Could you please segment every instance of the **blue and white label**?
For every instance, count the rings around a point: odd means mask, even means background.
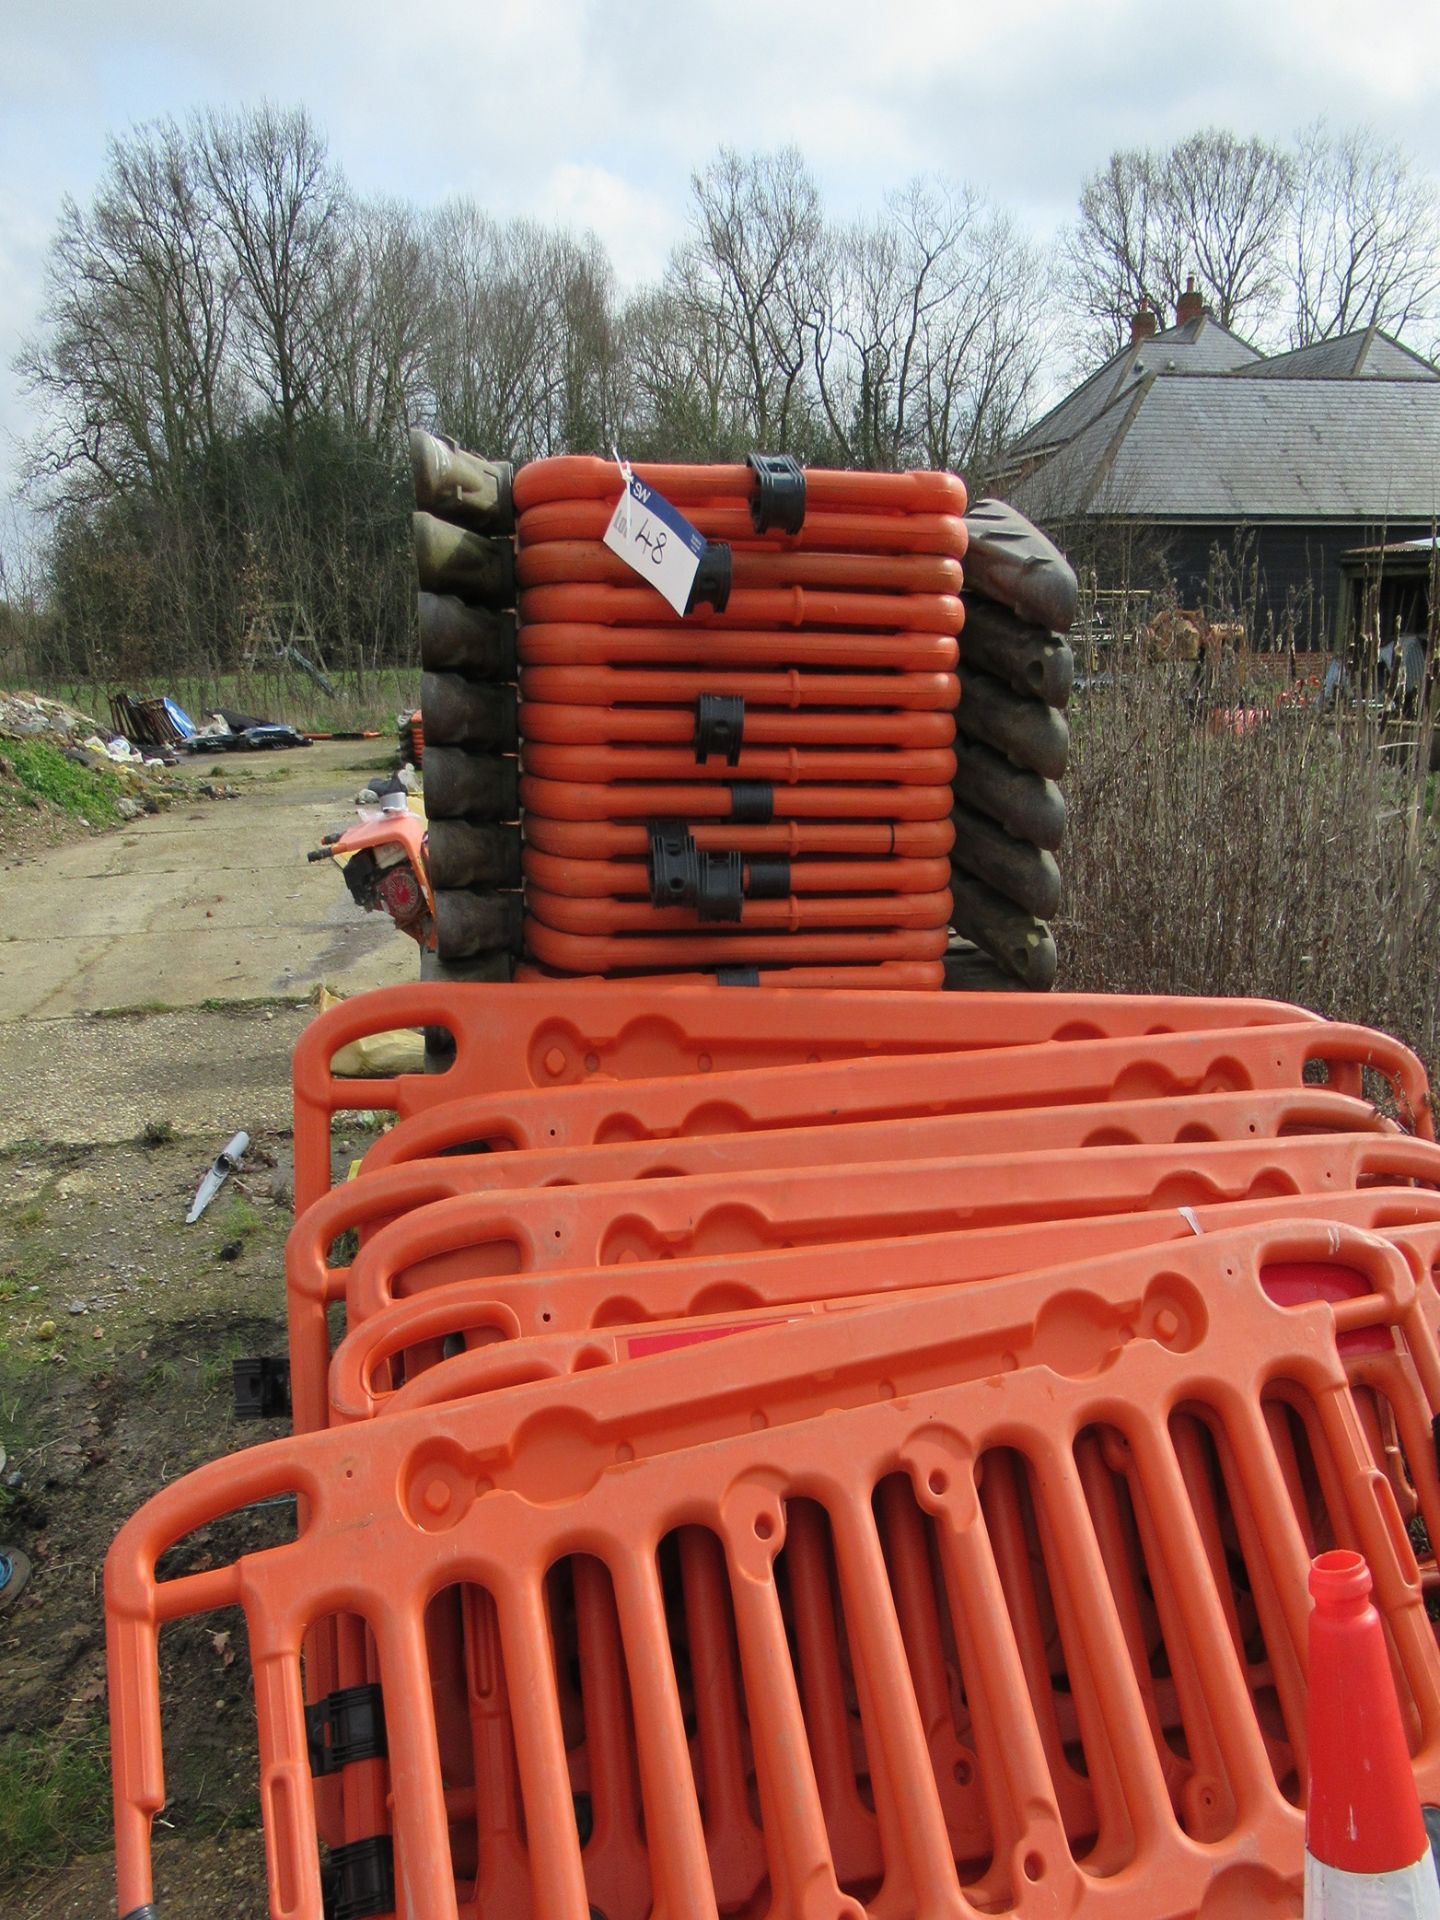
[[[627,484],[604,535],[604,544],[620,556],[636,573],[659,592],[678,614],[684,615],[706,539],[666,498],[627,471]]]

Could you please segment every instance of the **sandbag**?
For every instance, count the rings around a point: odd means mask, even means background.
[[[999,751],[1016,764],[1049,779],[1059,780],[1068,763],[1069,729],[1063,714],[1037,700],[1019,696],[995,676],[962,666],[959,671],[961,698],[956,713],[957,726],[964,734]]]
[[[428,747],[423,762],[424,801],[427,819],[515,820],[518,816],[518,761],[499,756],[470,753],[459,747]]]
[[[951,814],[957,833],[951,855],[952,868],[981,881],[1029,913],[1045,920],[1058,910],[1061,890],[1061,873],[1053,854],[1012,836],[984,815],[959,806]]]
[[[513,614],[470,607],[456,596],[422,592],[418,596],[421,667],[429,672],[459,672],[476,681],[511,681],[517,673],[516,621]]]
[[[989,673],[1009,685],[1019,695],[1039,700],[1056,709],[1065,709],[1073,685],[1074,659],[1067,642],[1042,627],[1022,621],[1006,607],[969,588],[960,595],[965,608],[965,622],[960,641],[963,662]]]
[[[982,743],[957,736],[953,749],[958,763],[952,787],[957,803],[987,814],[1014,837],[1053,851],[1062,844],[1066,818],[1065,801],[1056,783],[1020,767]]]
[[[419,586],[429,592],[458,594],[461,598],[478,606],[501,608],[515,604],[515,573],[513,545],[510,540],[486,538],[419,510],[411,515]]]
[[[953,924],[957,932],[986,951],[1029,990],[1046,991],[1053,985],[1059,961],[1050,928],[979,881],[955,872],[952,882]]]
[[[477,825],[467,820],[437,819],[429,823],[427,844],[429,875],[433,888],[512,888],[520,885],[521,873],[520,835],[517,825]]]
[[[512,753],[518,746],[516,691],[511,687],[482,685],[456,673],[423,673],[420,704],[427,747],[464,744],[474,750]]]
[[[416,505],[440,517],[483,534],[509,534],[514,531],[513,466],[507,462],[491,462],[458,447],[452,438],[412,427],[409,440]]]
[[[1073,571],[1056,546],[1014,507],[998,499],[986,498],[971,504],[964,518],[969,539],[964,568],[968,585],[1012,610],[1020,619],[1059,634],[1069,633],[1075,615],[1079,588]]]

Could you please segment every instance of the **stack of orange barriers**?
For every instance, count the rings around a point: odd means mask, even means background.
[[[709,542],[683,618],[602,541],[624,483],[615,463],[578,456],[537,461],[516,474],[527,951],[543,970],[576,976],[717,971],[727,982],[904,987],[940,986],[950,913],[951,795],[966,491],[955,475],[803,471],[790,459],[756,456],[749,466],[639,466],[635,475],[678,507]]]
[[[1422,1798],[1440,1796],[1436,1415],[1440,1415],[1440,1152],[1420,1064],[1394,1040],[1268,1001],[876,992],[733,993],[648,982],[390,990],[343,1003],[311,1025],[295,1054],[297,1224],[286,1250],[294,1433],[170,1484],[121,1532],[106,1567],[120,1914],[151,1910],[150,1823],[164,1804],[158,1638],[164,1624],[232,1604],[244,1609],[255,1679],[262,1812],[274,1920],[716,1917],[841,1920],[991,1913],[1181,1920],[1298,1915],[1304,1851],[1307,1570],[1317,1551],[1354,1547],[1370,1562]],[[163,1580],[158,1564],[177,1540],[237,1508],[293,1494],[299,1507],[285,1543]],[[456,1050],[448,1073],[360,1083],[330,1073],[338,1047],[398,1024],[449,1028]],[[331,1115],[366,1105],[396,1117],[353,1178],[332,1188]]]

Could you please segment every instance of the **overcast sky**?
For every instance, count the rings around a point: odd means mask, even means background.
[[[723,142],[746,149],[794,142],[802,149],[835,212],[854,212],[920,171],[943,171],[985,187],[1043,238],[1072,211],[1080,180],[1118,145],[1163,145],[1207,123],[1281,139],[1318,114],[1378,126],[1440,176],[1440,4],[1399,0],[1366,15],[1344,0],[1217,0],[1169,8],[1160,0],[867,0],[415,0],[406,5],[330,0],[8,0],[0,30],[0,496],[8,491],[29,413],[10,367],[18,341],[36,323],[46,249],[64,193],[85,201],[102,171],[107,135],[159,116],[268,99],[307,106],[355,187],[429,202],[464,191],[498,214],[523,213],[596,230],[628,282],[655,274],[684,223],[688,174]]]

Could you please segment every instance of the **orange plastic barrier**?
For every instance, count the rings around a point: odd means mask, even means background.
[[[822,552],[809,549],[775,551],[734,548],[731,560],[732,586],[738,588],[766,588],[798,586],[828,589],[958,595],[963,584],[962,566],[956,558],[922,552],[891,554]],[[636,575],[628,563],[599,540],[550,540],[522,547],[516,557],[516,577],[520,586],[591,584],[634,585]]]
[[[821,794],[837,790],[828,783],[851,783],[838,788],[862,808],[869,807],[873,798],[866,783],[921,785],[948,796],[956,765],[954,753],[941,749],[799,749],[743,746],[735,766],[720,758],[698,763],[692,749],[555,745],[526,740],[521,761],[527,775],[549,781],[608,783],[654,782],[641,796],[666,789],[657,783],[691,782],[717,785],[734,781],[767,782],[788,785],[808,783]],[[577,784],[573,791],[584,794],[586,786]]]
[[[157,1636],[160,1623],[236,1603],[244,1608],[256,1678],[261,1793],[274,1912],[320,1920],[320,1877],[298,1658],[301,1635],[331,1609],[355,1607],[371,1625],[388,1743],[393,1864],[407,1913],[456,1916],[499,1810],[482,1760],[498,1730],[496,1684],[470,1692],[476,1771],[468,1844],[452,1832],[437,1726],[444,1688],[425,1633],[431,1597],[466,1585],[478,1642],[499,1651],[513,1717],[514,1788],[534,1911],[583,1919],[592,1901],[627,1894],[624,1911],[713,1911],[738,1806],[759,1807],[756,1897],[778,1913],[860,1915],[882,1882],[908,1912],[936,1899],[1023,1914],[1293,1913],[1300,1867],[1306,1561],[1317,1540],[1365,1552],[1394,1651],[1421,1792],[1434,1798],[1440,1749],[1440,1663],[1389,1480],[1378,1474],[1336,1334],[1403,1331],[1407,1357],[1392,1381],[1407,1430],[1424,1434],[1440,1396],[1435,1348],[1403,1256],[1371,1236],[1313,1225],[1221,1237],[1130,1259],[747,1334],[742,1364],[723,1340],[656,1355],[641,1369],[600,1368],[427,1413],[395,1414],[366,1428],[255,1447],[171,1485],[125,1528],[106,1565],[121,1910],[150,1901],[149,1824],[163,1802]],[[576,1833],[566,1731],[569,1628],[554,1621],[552,1568],[579,1552],[604,1576],[576,1606],[587,1747],[620,1730],[606,1807],[628,1806],[629,1856]],[[245,1504],[298,1490],[306,1515],[294,1544],[161,1583],[155,1567],[171,1542]],[[1276,1304],[1266,1275],[1299,1266],[1333,1269],[1342,1300]],[[683,1613],[666,1608],[675,1528],[699,1534],[681,1577]],[[1440,1526],[1435,1465],[1422,1445],[1413,1463],[1421,1515]],[[1277,1450],[1280,1427],[1318,1475],[1319,1505]],[[702,1718],[703,1793],[691,1765],[686,1701]]]
[[[729,821],[739,812],[743,824],[749,816],[732,791],[717,778],[710,783],[654,780],[625,786],[604,784],[603,778],[581,783],[568,777],[541,778],[531,771],[520,778],[521,809],[554,819],[598,822],[628,819],[679,818],[688,822]],[[949,820],[954,796],[946,785],[777,785],[768,796],[767,806],[777,820],[884,822]],[[700,771],[692,765],[684,769],[692,775]],[[565,751],[551,748],[550,755]]]
[[[955,737],[955,718],[947,711],[853,712],[771,710],[747,706],[744,716],[745,748],[733,773],[741,774],[749,749],[760,747],[848,746],[921,749],[948,746]],[[695,747],[696,715],[693,706],[604,707],[592,705],[524,702],[519,709],[519,723],[528,758],[532,743],[603,745],[633,743]],[[698,748],[688,757],[699,760]]]
[[[602,1362],[598,1352],[585,1359],[589,1339],[620,1330],[636,1335],[634,1357],[665,1349],[647,1344],[654,1326],[706,1319],[759,1328],[767,1315],[848,1311],[883,1298],[909,1298],[935,1289],[980,1286],[1024,1273],[1126,1255],[1253,1227],[1311,1221],[1320,1210],[1333,1225],[1398,1236],[1431,1235],[1431,1250],[1416,1283],[1426,1282],[1440,1252],[1440,1197],[1434,1189],[1401,1185],[1318,1195],[1308,1192],[1123,1212],[770,1251],[635,1262],[605,1273],[590,1267],[551,1270],[540,1287],[521,1275],[476,1275],[395,1299],[357,1322],[333,1352],[325,1406],[319,1393],[307,1397],[307,1417],[320,1424],[367,1419],[393,1402],[398,1408],[439,1403],[509,1383]],[[403,1385],[385,1381],[386,1369],[403,1354],[410,1375]],[[327,1297],[343,1298],[344,1286],[320,1284]],[[441,1362],[442,1342],[466,1345]],[[570,1344],[533,1350],[554,1335]],[[616,1335],[626,1358],[632,1350]]]
[[[884,634],[803,630],[780,632],[697,627],[605,626],[585,621],[526,625],[519,639],[524,666],[593,664],[600,667],[651,664],[675,667],[789,670],[811,668],[832,668],[863,672],[952,673],[959,659],[959,645],[953,634],[919,631],[910,626]]]
[[[949,888],[934,892],[889,892],[836,897],[828,892],[817,896],[791,894],[781,898],[743,898],[737,924],[742,930],[821,931],[845,938],[840,929],[887,928],[941,929],[937,953],[945,952],[944,929],[949,913]],[[527,878],[526,903],[528,913],[549,928],[587,937],[632,933],[645,939],[696,930],[698,922],[695,907],[653,907],[647,899],[629,900],[595,896],[571,897],[544,889]],[[704,937],[726,945],[737,937],[726,924],[704,926]],[[798,960],[808,956],[797,949],[792,956]]]
[[[1166,1100],[1188,1093],[1299,1088],[1314,1063],[1324,1062],[1333,1086],[1358,1093],[1362,1066],[1387,1077],[1395,1102],[1426,1138],[1434,1138],[1422,1070],[1409,1051],[1366,1031],[1319,1024],[1129,1040],[1084,1041],[822,1064],[804,1072],[767,1069],[660,1080],[566,1085],[553,1090],[464,1096],[423,1111],[423,1101],[407,1101],[408,1116],[371,1148],[363,1164],[370,1170],[481,1143],[500,1148],[567,1147],[616,1140],[799,1127],[957,1111],[988,1113],[1071,1104]],[[314,1160],[313,1132],[296,1127],[297,1207],[324,1191],[328,1160],[301,1186],[301,1169]],[[737,995],[762,1017],[773,997]]]
[[[1190,1144],[1183,1172],[1170,1144],[1094,1148],[1063,1161],[1052,1153],[1002,1152],[956,1160],[917,1160],[763,1168],[603,1184],[462,1194],[406,1214],[368,1241],[355,1255],[346,1291],[347,1314],[361,1321],[402,1294],[476,1275],[515,1276],[560,1268],[607,1267],[664,1258],[677,1264],[713,1253],[747,1254],[809,1244],[833,1244],[1239,1200],[1414,1182],[1440,1190],[1440,1148],[1428,1141],[1367,1133]]]
[[[528,661],[523,629],[530,624],[571,623],[682,629],[672,655],[678,664],[693,657],[686,649],[711,630],[771,630],[803,627],[914,630],[952,636],[959,634],[963,625],[963,604],[957,597],[946,595],[847,593],[797,587],[786,589],[737,589],[731,593],[723,614],[704,606],[682,617],[653,588],[638,583],[632,586],[557,586],[528,589],[519,595],[522,663]]]
[[[807,859],[789,865],[790,890],[796,894],[913,893],[948,891],[950,868],[948,859],[910,860],[897,858],[865,860]],[[586,859],[560,859],[531,845],[524,853],[524,876],[549,893],[571,899],[650,896],[650,868],[644,860]],[[747,864],[742,873],[742,884],[747,893],[754,879]]]
[[[829,823],[778,821],[762,826],[696,821],[685,823],[698,849],[791,857],[830,855],[923,861],[949,853],[955,838],[953,819],[940,821],[858,822]],[[647,826],[608,820],[553,820],[532,812],[526,819],[527,849],[580,860],[618,860],[646,857],[650,848]]]
[[[718,505],[695,505],[684,510],[687,517],[708,540],[728,544],[734,553],[788,551],[888,555],[917,553],[963,561],[969,543],[964,517],[942,514],[882,515],[836,509],[808,512],[804,523],[793,536],[773,531],[757,536],[747,508]],[[522,550],[536,544],[570,540],[601,541],[613,513],[613,506],[597,502],[552,502],[528,509],[516,523]]]
[[[807,520],[811,510],[837,508],[880,514],[940,513],[963,516],[969,504],[964,483],[958,475],[932,470],[888,472],[807,468],[804,473]],[[528,462],[515,476],[515,505],[519,513],[546,502],[602,501],[613,507],[624,489],[624,478],[617,464],[595,456],[567,455]],[[756,472],[750,465],[642,463],[632,468],[636,478],[675,503],[705,504],[733,499],[748,502],[760,492]]]
[[[732,1303],[707,1310],[673,1312],[663,1306],[627,1322],[586,1314],[577,1271],[554,1276],[550,1318],[542,1323],[512,1304],[524,1292],[514,1279],[472,1280],[399,1300],[359,1324],[334,1351],[329,1375],[330,1425],[455,1403],[487,1392],[662,1354],[676,1348],[805,1319],[920,1301],[946,1290],[1053,1271],[1057,1278],[1098,1258],[1123,1258],[1182,1239],[1171,1219],[1148,1212],[1048,1224],[1038,1243],[1042,1255],[1058,1245],[1061,1226],[1076,1228],[1067,1259],[1029,1269],[1001,1263],[1021,1243],[1011,1229],[928,1236],[844,1248],[846,1255],[873,1252],[880,1286],[835,1288],[810,1249],[753,1256],[734,1268],[738,1281]],[[1440,1196],[1430,1189],[1369,1189],[1340,1196],[1329,1224],[1380,1235],[1399,1248],[1411,1267],[1418,1323],[1433,1329],[1440,1321],[1436,1266],[1440,1251]],[[1313,1221],[1314,1195],[1295,1195],[1267,1215],[1261,1202],[1222,1203],[1197,1211],[1206,1232],[1222,1236]],[[1278,1271],[1266,1290],[1283,1306],[1314,1297],[1342,1302],[1358,1292],[1343,1268],[1312,1273]],[[1375,1342],[1346,1330],[1338,1341],[1352,1382],[1380,1391],[1399,1354],[1393,1342]],[[1392,1472],[1396,1497],[1407,1521],[1415,1510],[1413,1486],[1399,1449],[1368,1416],[1377,1466]],[[480,1342],[386,1384],[398,1359],[478,1335]],[[696,1296],[691,1269],[712,1273],[720,1263],[712,1256],[669,1274],[677,1308]],[[659,1262],[627,1271],[641,1282],[638,1305],[664,1288]],[[921,1277],[910,1283],[902,1269],[905,1250],[913,1247],[921,1259]],[[808,1291],[799,1279],[807,1258],[821,1283]]]
[[[467,1110],[461,1126],[496,1119],[494,1097],[509,1089],[557,1088],[598,1075],[626,1080],[698,1073],[704,1082],[659,1085],[656,1131],[685,1132],[684,1113],[729,1108],[742,1128],[749,1112],[760,1125],[804,1125],[835,1108],[844,1113],[848,1077],[820,1079],[809,1110],[804,1093],[771,1080],[721,1081],[714,1074],[874,1054],[930,1054],[908,1107],[886,1059],[862,1067],[859,1087],[880,1076],[886,1113],[950,1107],[961,1093],[937,1049],[977,1050],[1130,1036],[1147,1041],[1099,1063],[1105,1087],[1123,1074],[1141,1094],[1183,1089],[1186,1073],[1220,1086],[1248,1084],[1233,1051],[1247,1045],[1242,1028],[1301,1024],[1324,1037],[1313,1053],[1281,1054],[1272,1086],[1299,1085],[1306,1065],[1325,1061],[1332,1086],[1356,1093],[1365,1064],[1391,1076],[1421,1132],[1429,1129],[1423,1071],[1407,1050],[1364,1029],[1339,1028],[1286,1003],[1197,997],[931,995],[754,995],[708,987],[668,987],[659,1002],[653,986],[593,983],[580,999],[564,984],[451,987],[417,984],[380,990],[339,1004],[306,1026],[292,1058],[297,1214],[330,1185],[330,1114],[341,1109],[393,1111],[402,1117],[480,1094],[493,1104]],[[448,1073],[362,1080],[334,1076],[330,1063],[341,1047],[376,1033],[407,1026],[444,1028],[456,1042],[456,1059]],[[1175,1080],[1163,1055],[1152,1065],[1150,1036],[1215,1028],[1235,1021],[1235,1038],[1187,1063]],[[1040,1064],[1025,1104],[1065,1103],[1063,1073],[1048,1087]],[[547,1102],[533,1125],[561,1127],[562,1110]],[[461,1132],[419,1152],[438,1152],[478,1135]],[[633,1129],[633,1120],[607,1117],[591,1124]],[[786,1094],[785,1118],[771,1110],[775,1093]],[[491,1133],[510,1139],[508,1119]]]
[[[948,713],[959,703],[959,677],[948,673],[812,673],[794,669],[774,673],[666,667],[618,668],[573,665],[565,667],[533,666],[521,672],[521,696],[529,702],[614,707],[639,704],[670,703],[692,709],[701,693],[714,693],[740,698],[753,706],[792,711],[802,708],[859,707],[909,712]]]
[[[709,965],[868,964],[885,960],[937,960],[945,953],[949,938],[943,924],[913,930],[877,929],[870,930],[751,933],[742,928],[728,933],[576,934],[559,931],[531,913],[524,921],[525,950],[541,963],[564,973],[607,975],[637,970],[697,969]]]
[[[897,1126],[887,1121],[667,1139],[620,1141],[589,1147],[537,1148],[505,1153],[395,1161],[337,1188],[305,1210],[286,1244],[288,1287],[297,1298],[334,1302],[346,1296],[350,1268],[333,1260],[336,1243],[353,1230],[361,1235],[441,1199],[514,1190],[747,1172],[766,1168],[867,1165],[892,1160],[897,1146]],[[907,1159],[963,1159],[1009,1151],[1082,1157],[1090,1148],[1279,1139],[1303,1135],[1388,1131],[1389,1125],[1363,1102],[1319,1089],[1260,1094],[1221,1094],[1115,1104],[1098,1114],[1093,1106],[911,1118],[900,1136]],[[701,1292],[726,1283],[706,1278],[697,1283]],[[818,1290],[828,1293],[831,1283],[816,1278]],[[652,1317],[637,1300],[637,1318]]]
[[[638,985],[643,979],[655,984],[748,986],[757,988],[838,991],[930,991],[943,985],[944,962],[897,962],[827,968],[785,967],[747,969],[745,981],[724,980],[718,971],[681,973],[668,969],[651,976],[635,974],[622,984]],[[564,979],[571,984],[599,982],[607,978],[600,974],[563,974],[523,963],[517,966],[513,978],[531,983]]]

